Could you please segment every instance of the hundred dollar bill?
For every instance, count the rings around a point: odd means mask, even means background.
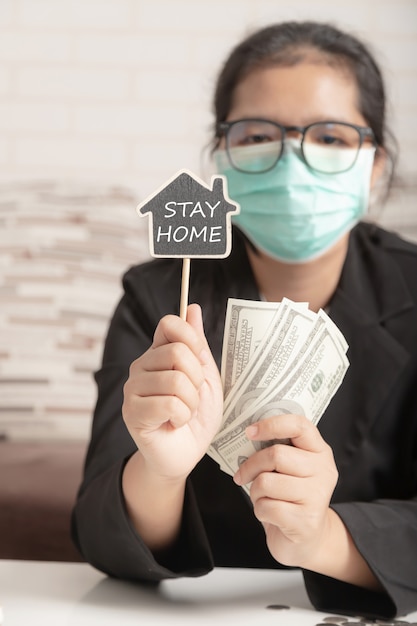
[[[268,311],[273,304],[275,311],[273,316],[269,325],[264,327],[264,332],[261,340],[256,343],[259,350],[254,350],[246,363],[239,376],[234,382],[232,386],[224,396],[224,405],[226,410],[246,378],[263,358],[263,353],[267,348],[288,312],[289,308],[294,311],[307,311],[306,316],[310,315],[314,316],[314,313],[308,311],[308,303],[298,303],[294,302],[284,297],[280,303],[266,302],[262,301],[258,303],[261,307],[265,307]],[[225,338],[228,334],[228,331],[225,327]],[[233,311],[233,299],[231,305]]]
[[[316,425],[342,382],[349,364],[344,350],[338,338],[337,339],[326,324],[316,336],[306,353],[298,361],[281,383],[278,389],[271,390],[267,388],[258,398],[256,404],[251,406],[240,415],[238,423],[231,424],[226,430],[222,430],[213,440],[211,448],[222,469],[228,473],[234,474],[242,462],[259,449],[271,444],[267,442],[253,442],[248,440],[245,434],[246,427],[269,416],[285,413],[292,413],[304,415]]]
[[[243,300],[229,298],[226,315],[221,366],[221,378],[225,397],[242,373],[263,337],[277,310],[277,303],[270,303],[259,301]]]
[[[254,350],[241,373],[229,390],[224,395],[224,416],[226,415],[228,407],[233,401],[233,399],[239,392],[240,387],[256,366],[259,361],[262,360],[263,351],[271,339],[274,333],[276,328],[280,325],[288,306],[285,302],[283,305],[276,308],[272,320],[266,330],[265,328],[262,339],[258,342],[257,347],[260,347],[260,350]],[[233,358],[229,360],[233,361]]]
[[[230,392],[224,410],[223,429],[236,420],[243,411],[251,405],[265,388],[276,386],[284,375],[288,373],[290,367],[296,356],[306,351],[320,325],[325,323],[323,318],[306,309],[295,308],[287,302],[281,317],[277,317],[271,325],[257,352],[243,374]]]
[[[263,342],[260,346],[258,359],[253,368],[248,368],[229,394],[230,403],[225,405],[222,429],[238,419],[240,414],[254,404],[265,389],[270,389],[271,391],[279,385],[284,376],[288,376],[292,369],[307,350],[321,328],[326,324],[333,337],[339,342],[344,353],[346,353],[348,348],[347,342],[338,328],[323,310],[319,310],[317,315],[309,312],[313,317],[310,327],[304,314],[300,312],[296,314],[293,310],[287,313],[285,326],[281,326],[272,338],[269,349],[265,349]]]
[[[289,307],[293,310],[303,310],[307,316],[309,315],[307,302],[297,303],[285,298],[280,302],[250,301],[230,298],[228,302],[223,343],[222,368],[222,378],[225,391],[224,411],[226,412],[229,398],[228,389],[231,384],[230,391],[234,391],[247,372],[252,370],[261,358],[267,344],[272,337],[275,330],[279,325]],[[260,310],[264,314],[258,317],[260,323],[252,324],[256,329],[256,336],[251,330],[251,338],[255,339],[250,343],[252,349],[245,353],[241,348],[236,338],[236,329],[241,321],[246,333],[249,324],[247,320],[253,320],[254,315],[259,315]],[[222,461],[210,445],[209,453],[216,462],[222,466]],[[240,373],[236,379],[236,372]],[[257,350],[259,344],[261,349]]]
[[[259,405],[266,404],[271,401],[279,400],[283,397],[287,399],[294,400],[304,408],[304,414],[316,425],[341,384],[349,366],[349,362],[343,346],[339,343],[339,337],[334,336],[332,327],[325,325],[320,331],[304,356],[302,354],[300,361],[290,370],[278,389],[266,389],[261,395],[253,408],[257,409]]]

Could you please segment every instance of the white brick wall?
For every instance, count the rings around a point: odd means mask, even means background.
[[[208,139],[209,113],[214,76],[227,51],[249,29],[275,20],[298,18],[314,18],[334,21],[359,33],[373,44],[385,70],[393,104],[393,124],[402,145],[401,170],[411,176],[416,172],[417,120],[417,0],[366,1],[297,0],[287,3],[271,0],[100,0],[0,0],[0,142],[1,179],[48,177],[56,178],[83,177],[127,182],[137,187],[140,195],[146,195],[176,170],[185,166],[200,171],[199,152]],[[86,145],[92,146],[83,156],[76,152]]]
[[[10,3],[18,5],[17,12],[20,24],[25,27],[60,29],[73,29],[77,30],[90,29],[120,29],[129,27],[131,15],[131,2],[127,0],[80,0],[76,1],[66,0],[21,0],[17,2],[10,0]]]
[[[331,20],[364,36],[374,46],[386,72],[395,111],[393,123],[403,146],[401,169],[408,174],[416,172],[417,118],[417,4],[415,0],[370,1],[294,0],[289,4],[273,0],[77,0],[0,0],[0,115],[2,179],[90,177],[133,184],[144,197],[181,167],[190,167],[201,174],[199,154],[208,137],[213,82],[220,63],[233,44],[247,31],[271,21],[294,18],[314,18]]]
[[[112,68],[62,67],[34,66],[32,67],[24,67],[17,72],[16,87],[17,98],[29,101],[32,99],[46,101],[65,102],[70,106],[85,101],[92,101],[99,102],[114,101],[123,102],[129,97],[129,77],[127,72]]]

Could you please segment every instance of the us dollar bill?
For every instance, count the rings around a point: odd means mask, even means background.
[[[287,374],[297,354],[304,353],[317,331],[320,324],[324,324],[324,320],[305,308],[297,308],[287,302],[282,308],[282,315],[276,317],[267,332],[254,357],[237,383],[230,392],[224,408],[224,416],[222,428],[227,428],[240,414],[246,408],[255,401],[262,391],[272,385],[276,386],[281,378]]]
[[[266,330],[277,313],[277,303],[236,299],[229,299],[226,314],[221,367],[221,378],[225,397],[241,375],[264,336]]]
[[[289,373],[282,378],[279,386],[266,387],[254,402],[238,416],[236,420],[218,433],[212,443],[210,449],[224,471],[233,475],[242,463],[260,448],[270,445],[270,442],[252,442],[246,438],[245,429],[251,424],[270,416],[286,413],[303,414],[316,425],[341,383],[349,365],[345,352],[345,343],[341,342],[337,332],[335,335],[332,325],[324,324],[316,334],[306,351],[297,355]]]
[[[225,345],[235,347],[235,342],[229,340],[229,325],[231,319],[248,319],[247,313],[242,312],[242,307],[248,306],[253,313],[263,307],[269,311],[276,309],[261,341],[257,341],[250,355],[246,355],[239,368],[235,368],[239,375],[225,397],[223,422],[218,435],[225,433],[231,425],[238,426],[250,410],[256,413],[256,419],[281,412],[303,413],[303,407],[293,401],[281,398],[278,406],[274,403],[266,405],[267,414],[260,413],[266,406],[258,402],[265,403],[265,394],[276,392],[282,380],[288,378],[292,370],[307,351],[316,334],[324,324],[344,354],[348,348],[347,343],[341,332],[324,311],[320,310],[318,314],[308,311],[308,303],[295,303],[285,298],[279,303],[249,301],[234,299],[229,300],[224,334],[223,375],[226,369]],[[233,470],[226,463],[212,443],[208,451],[224,471],[233,474]],[[242,350],[229,351],[229,365],[236,359],[242,359]],[[302,320],[300,331],[297,323],[294,328],[289,320],[293,322],[301,312],[305,313],[298,320]],[[261,331],[258,323],[257,329]]]

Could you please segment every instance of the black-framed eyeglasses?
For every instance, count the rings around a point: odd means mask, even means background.
[[[263,119],[243,119],[234,121],[218,123],[216,130],[218,139],[225,137],[225,146],[229,161],[233,168],[244,173],[262,173],[271,170],[283,156],[285,143],[294,136],[301,136],[299,143],[299,149],[306,164],[313,170],[320,172],[332,174],[341,173],[349,170],[357,160],[360,149],[367,143],[374,147],[376,146],[375,136],[371,128],[343,122],[331,121],[316,122],[305,126],[284,126],[278,123]]]

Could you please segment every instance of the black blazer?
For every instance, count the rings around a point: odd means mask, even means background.
[[[331,503],[348,528],[357,546],[386,591],[378,594],[307,571],[303,572],[308,595],[316,609],[359,615],[389,617],[417,610],[417,246],[374,226],[362,223],[353,229],[341,279],[330,305],[330,315],[348,340],[350,366],[345,378],[318,425],[325,440],[332,446],[340,476]],[[137,581],[158,581],[164,578],[205,574],[214,566],[281,568],[268,552],[262,526],[254,517],[248,497],[207,455],[189,475],[181,536],[171,553],[154,557],[133,529],[125,510],[121,487],[123,465],[136,448],[121,419],[122,391],[130,363],[150,346],[156,324],[165,313],[178,313],[181,278],[181,260],[158,259],[130,269],[123,278],[124,294],[111,321],[103,357],[103,367],[97,374],[98,396],[84,476],[73,515],[73,536],[86,560],[110,575]],[[228,297],[260,299],[239,231],[234,231],[233,252],[226,260],[196,260],[191,263],[190,301],[202,304],[207,337],[215,357],[220,364],[225,311]]]

